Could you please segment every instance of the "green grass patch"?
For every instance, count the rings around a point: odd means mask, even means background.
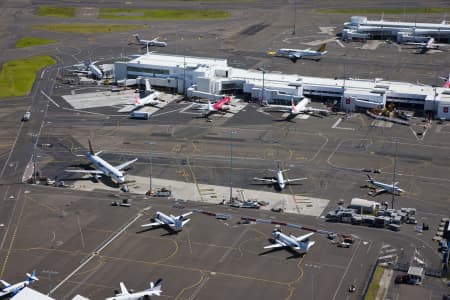
[[[36,15],[41,16],[59,17],[64,18],[71,18],[75,17],[76,12],[76,8],[74,7],[67,7],[47,6],[39,6],[35,12]]]
[[[49,44],[56,43],[56,41],[51,39],[47,39],[30,37],[24,37],[19,40],[16,43],[15,47],[18,48],[32,47],[33,46]]]
[[[316,12],[326,14],[385,14],[418,14],[439,13],[443,13],[450,12],[450,7],[438,7],[440,8],[425,7],[421,8],[417,7],[415,8],[368,8],[364,9],[358,8],[347,8],[325,9],[317,9]]]
[[[2,65],[0,75],[0,98],[20,96],[28,95],[33,85],[37,71],[45,67],[56,63],[55,60],[48,56],[35,56],[26,58],[8,61]]]
[[[364,299],[365,300],[375,300],[378,290],[380,287],[380,280],[384,272],[384,268],[380,266],[377,266],[376,270],[369,287]]]
[[[104,19],[124,19],[147,20],[187,20],[210,19],[226,18],[230,16],[228,12],[220,10],[204,9],[131,9],[104,8],[100,8],[99,18]]]
[[[116,32],[120,32],[136,30],[146,29],[148,25],[130,25],[108,24],[69,24],[62,23],[62,24],[35,25],[31,27],[36,30],[41,30],[58,32],[90,34],[95,33]]]

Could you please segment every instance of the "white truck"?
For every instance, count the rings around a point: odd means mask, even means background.
[[[150,112],[140,111],[134,111],[130,114],[130,118],[139,119],[144,119],[148,120],[150,118],[151,114]]]

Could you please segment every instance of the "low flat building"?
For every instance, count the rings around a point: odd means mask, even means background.
[[[152,86],[191,97],[205,98],[212,100],[220,98],[224,94],[239,94],[264,104],[272,104],[291,105],[292,100],[297,102],[304,97],[317,101],[326,102],[344,111],[363,111],[374,108],[384,108],[387,103],[392,103],[399,108],[410,108],[430,113],[443,119],[450,119],[450,89],[402,82],[385,81],[381,79],[329,78],[310,77],[293,74],[284,74],[276,72],[268,72],[264,70],[251,70],[229,67],[226,59],[205,58],[155,53],[146,53],[127,62],[120,61],[115,63],[115,80],[119,82],[139,77],[148,78]]]

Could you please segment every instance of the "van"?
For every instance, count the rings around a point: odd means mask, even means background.
[[[27,121],[29,120],[31,116],[31,112],[27,111],[28,112],[25,112],[22,118],[22,121]]]
[[[150,112],[140,111],[134,111],[130,114],[130,118],[139,119],[144,119],[148,120],[150,118],[151,114]]]

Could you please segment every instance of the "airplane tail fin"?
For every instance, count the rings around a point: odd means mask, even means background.
[[[300,249],[303,251],[307,252],[315,243],[315,241],[304,241],[306,242],[301,242],[300,245]]]
[[[319,47],[317,51],[320,52],[325,52],[327,44],[325,43],[323,44]]]
[[[27,282],[30,283],[34,282],[35,281],[39,280],[35,275],[35,271],[33,271],[32,274],[26,273],[27,277]]]
[[[154,293],[154,295],[160,296],[160,295],[162,291],[161,289],[162,285],[162,278],[159,278],[155,283],[151,282],[150,284],[150,288],[147,290]]]
[[[369,174],[366,174],[368,178],[368,180],[366,181],[372,182],[373,180],[370,176]]]
[[[89,148],[89,152],[93,155],[95,155],[95,153],[92,146],[90,139],[88,139]]]
[[[134,34],[134,36],[139,43],[141,40],[139,36],[139,34]]]

